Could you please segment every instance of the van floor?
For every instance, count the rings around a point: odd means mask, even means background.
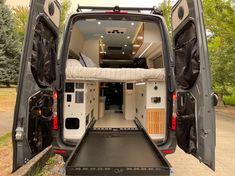
[[[131,128],[137,127],[136,126],[134,122],[135,121],[130,120],[126,120],[123,113],[119,113],[116,111],[115,113],[115,110],[106,110],[104,113],[104,117],[101,118],[97,120],[94,126],[95,127],[101,127],[120,128],[124,127]]]

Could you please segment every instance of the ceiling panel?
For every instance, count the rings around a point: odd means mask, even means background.
[[[104,20],[96,21],[98,20],[90,20],[88,21],[78,21],[77,24],[81,32],[87,40],[88,39],[96,38],[99,39],[99,37],[104,45],[104,46],[106,53],[111,54],[121,54],[119,53],[127,54],[131,54],[132,50],[132,41],[138,29],[141,24],[141,22],[131,21],[120,21],[114,20],[110,21]],[[108,50],[109,46],[114,47],[122,47],[121,50]]]

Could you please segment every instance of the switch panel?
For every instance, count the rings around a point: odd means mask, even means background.
[[[154,103],[161,103],[161,97],[151,97],[151,102]]]

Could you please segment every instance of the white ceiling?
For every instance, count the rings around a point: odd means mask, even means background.
[[[132,50],[132,41],[141,23],[142,22],[132,21],[118,21],[114,20],[110,21],[106,20],[100,20],[98,21],[94,19],[95,20],[83,21],[78,21],[77,24],[80,31],[86,39],[90,39],[94,38],[101,39],[102,43],[104,43],[104,48],[108,55],[109,54],[120,54],[123,52],[126,54],[131,54]],[[114,30],[116,29],[120,31],[124,31],[124,34],[118,33],[120,34],[111,34],[113,33],[108,34],[106,30]],[[122,47],[122,51],[117,51],[111,50],[113,51],[107,50],[108,46],[118,47]]]

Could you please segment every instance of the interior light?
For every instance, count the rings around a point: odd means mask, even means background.
[[[137,53],[136,52],[132,52],[133,55]]]
[[[106,51],[102,52],[105,54],[106,54]]]
[[[100,38],[104,38],[103,34],[102,36],[101,34]]]
[[[130,36],[127,36],[127,39],[130,39]]]
[[[139,82],[141,83],[136,83],[137,87],[139,85],[145,85],[147,83],[143,82]]]
[[[127,47],[127,44],[123,45],[126,47]]]
[[[136,24],[133,22],[130,24],[133,26]]]
[[[105,46],[105,44],[102,45]]]
[[[143,36],[137,36],[137,40],[143,40]]]
[[[122,52],[122,54],[125,54],[125,52]]]
[[[102,23],[99,21],[96,23],[100,25]]]
[[[141,46],[139,44],[135,44],[134,43],[133,47],[137,48]]]

